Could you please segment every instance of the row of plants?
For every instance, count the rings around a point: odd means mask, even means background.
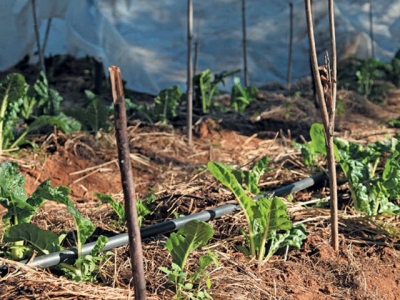
[[[391,60],[389,63],[384,62],[374,58],[360,59],[353,57],[341,62],[341,67],[338,71],[338,81],[341,87],[350,88],[357,91],[372,101],[379,103],[383,102],[384,98],[384,92],[388,90],[394,86],[400,89],[400,49]]]
[[[110,117],[113,113],[113,106],[107,106],[100,97],[90,91],[86,90],[87,104],[82,107],[65,108],[62,112],[60,106],[63,99],[56,90],[50,87],[45,75],[41,72],[35,83],[31,86],[27,84],[23,75],[14,72],[5,77],[0,83],[0,152],[9,149],[13,149],[30,142],[26,137],[31,132],[47,128],[57,127],[66,133],[71,133],[82,129],[97,133],[100,129],[107,130],[111,128]],[[138,104],[126,98],[126,104],[129,115],[143,118],[151,123],[157,122],[168,123],[178,115],[177,108],[186,97],[178,86],[173,86],[160,92],[155,101],[154,106],[149,107],[144,104]],[[195,101],[201,108],[202,113],[208,113],[213,110],[223,109],[214,98],[219,95],[218,84],[224,84],[226,78],[235,74],[240,71],[226,72],[212,75],[210,70],[205,70],[193,78],[195,90]],[[234,77],[234,85],[231,92],[231,109],[240,113],[244,111],[247,105],[256,99],[258,91],[256,87],[242,87],[238,77]]]
[[[45,180],[29,198],[25,193],[23,175],[19,173],[17,163],[3,162],[0,166],[0,204],[6,208],[7,212],[3,218],[3,229],[1,255],[15,260],[19,260],[32,256],[34,250],[39,256],[62,250],[62,244],[67,232],[57,233],[42,229],[31,223],[32,218],[37,214],[39,208],[47,201],[54,201],[65,205],[67,211],[74,219],[76,232],[74,236],[78,253],[78,259],[72,264],[62,263],[57,267],[62,269],[67,277],[79,281],[85,280],[94,282],[98,280],[98,274],[102,264],[106,262],[110,252],[101,253],[108,240],[106,236],[101,236],[97,239],[95,247],[89,255],[82,255],[82,246],[93,233],[95,229],[93,223],[78,211],[69,197],[70,190],[65,186],[51,187],[49,180]],[[251,258],[256,258],[261,263],[268,261],[280,248],[288,246],[300,248],[305,236],[305,229],[303,225],[293,226],[286,211],[286,206],[279,197],[263,197],[255,202],[248,194],[259,194],[258,183],[263,173],[268,170],[267,165],[270,160],[266,157],[255,163],[253,167],[247,171],[237,170],[230,166],[214,162],[210,162],[207,167],[213,176],[224,185],[231,189],[238,200],[245,213],[247,221],[247,229],[241,228],[241,232],[244,234],[247,246],[237,245],[237,248]],[[219,263],[214,253],[209,251],[199,259],[199,264],[195,271],[189,273],[186,266],[187,258],[194,250],[207,244],[213,235],[213,229],[208,223],[197,221],[190,221],[176,233],[171,233],[165,245],[166,249],[171,253],[172,261],[170,268],[160,266],[160,270],[168,276],[168,280],[175,286],[177,299],[212,299],[207,291],[212,287],[208,269],[213,265],[218,267]],[[117,216],[115,226],[123,232],[125,224],[125,214],[123,204],[114,200],[111,196],[102,194],[95,194],[102,202],[110,204]],[[137,205],[140,221],[151,211],[146,206],[154,200],[154,196],[143,201],[139,200]]]
[[[67,211],[73,218],[76,227],[73,235],[78,252],[76,261],[71,264],[63,263],[59,265],[67,277],[77,281],[97,281],[100,263],[104,262],[111,252],[101,253],[108,240],[106,236],[97,237],[96,245],[89,255],[82,255],[82,247],[96,229],[93,223],[78,211],[69,197],[70,189],[64,186],[51,187],[50,180],[43,181],[32,194],[29,198],[24,188],[25,178],[18,170],[18,164],[10,162],[2,162],[0,166],[0,203],[7,211],[2,219],[3,227],[3,233],[1,239],[0,255],[15,260],[21,260],[36,255],[44,255],[63,250],[63,241],[68,236],[66,232],[57,233],[39,228],[30,221],[38,212],[39,208],[43,206],[47,200],[65,205]],[[111,205],[117,215],[116,227],[122,230],[125,226],[125,215],[122,203],[114,200],[111,196],[102,194],[95,194],[100,200]],[[138,200],[137,205],[140,221],[150,212],[146,206],[154,199],[150,197],[145,200]]]
[[[398,135],[384,142],[379,141],[365,146],[339,138],[334,138],[334,147],[335,157],[348,182],[351,195],[352,201],[356,210],[365,213],[369,216],[375,216],[381,214],[400,214],[400,150],[399,137]],[[310,133],[311,141],[305,144],[293,143],[295,147],[299,148],[304,159],[305,165],[310,167],[313,172],[319,166],[321,166],[321,161],[326,155],[325,138],[322,124],[314,123],[311,128]]]

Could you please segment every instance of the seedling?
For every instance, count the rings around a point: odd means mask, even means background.
[[[56,126],[62,129],[67,134],[80,129],[80,123],[66,116],[59,111],[59,105],[62,99],[56,91],[48,87],[48,83],[43,73],[33,86],[29,87],[24,78],[21,74],[14,73],[6,76],[4,80],[0,82],[0,153],[5,149],[12,149],[17,147],[23,142],[26,135],[32,131],[48,126]],[[26,120],[31,118],[35,119],[30,125],[26,127],[17,139],[15,137],[15,130],[20,119]],[[31,116],[36,105],[41,115],[36,119]]]
[[[183,94],[179,86],[175,86],[161,91],[157,97],[155,101],[155,106],[153,112],[155,120],[167,124],[170,119],[177,116],[176,110],[179,103]]]
[[[280,248],[288,245],[300,248],[302,241],[305,237],[305,229],[302,225],[294,228],[287,214],[285,205],[279,197],[262,197],[255,201],[247,194],[240,183],[232,172],[232,168],[221,163],[213,162],[208,162],[208,169],[215,178],[231,190],[238,200],[244,212],[247,222],[248,232],[242,231],[246,238],[249,248],[241,247],[239,249],[252,258],[257,258],[259,262],[265,262]],[[265,247],[269,245],[267,253]]]
[[[214,75],[214,79],[212,81],[212,76],[211,71],[208,69],[201,73],[194,76],[193,81],[194,90],[196,98],[197,103],[201,103],[202,113],[208,113],[213,106],[213,97],[218,95],[218,86],[220,83],[224,84],[226,78],[240,72],[240,70],[230,71],[223,71],[222,73]]]
[[[67,212],[73,216],[76,227],[76,240],[78,252],[78,258],[73,265],[61,264],[70,271],[69,274],[74,274],[72,277],[77,280],[94,280],[94,274],[96,267],[92,266],[98,261],[97,255],[103,248],[108,239],[103,237],[99,239],[90,256],[82,256],[82,247],[86,240],[94,232],[95,228],[91,221],[82,216],[68,196],[70,192],[69,188],[63,186],[51,187],[49,179],[42,182],[30,197],[27,197],[24,187],[25,180],[22,174],[17,172],[18,168],[18,164],[7,162],[3,162],[0,166],[0,204],[8,210],[3,217],[3,221],[5,228],[3,236],[3,241],[10,244],[11,258],[15,260],[20,260],[27,257],[34,249],[40,255],[48,254],[54,252],[62,250],[61,243],[65,236],[65,234],[58,235],[50,231],[44,230],[30,223],[32,218],[40,207],[44,204],[46,200],[51,200],[66,205]]]
[[[99,198],[102,202],[107,203],[108,203],[118,216],[118,223],[120,227],[124,227],[126,220],[124,204],[115,200],[110,196],[105,194],[97,193],[94,195]],[[136,205],[138,216],[139,226],[141,226],[144,218],[147,215],[151,213],[151,211],[147,208],[147,204],[151,203],[153,199],[153,194],[149,195],[145,200],[137,199],[136,201]]]
[[[192,220],[184,225],[177,233],[172,233],[166,242],[165,246],[172,256],[172,261],[171,268],[159,267],[161,271],[167,274],[169,282],[175,285],[176,293],[174,299],[213,299],[206,290],[211,288],[211,282],[208,271],[205,269],[213,263],[218,266],[219,262],[212,252],[202,256],[199,261],[199,266],[190,277],[185,270],[186,263],[190,254],[199,247],[206,245],[214,233],[212,227],[206,223],[196,220]],[[197,290],[193,291],[195,282],[197,285]],[[206,286],[204,287],[204,282]]]
[[[234,86],[232,87],[231,96],[231,106],[234,110],[236,112],[242,113],[249,104],[255,100],[256,100],[258,94],[258,90],[256,86],[243,87],[241,86],[240,79],[239,77],[234,77],[233,82],[234,80]]]

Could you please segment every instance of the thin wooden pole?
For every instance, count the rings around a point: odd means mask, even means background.
[[[374,38],[373,21],[373,11],[372,0],[369,0],[369,14],[370,30],[371,48],[371,57],[374,58],[375,58],[374,42]]]
[[[45,55],[45,51],[47,44],[50,31],[52,20],[52,18],[49,18],[47,22],[46,28],[45,35],[43,43],[42,50],[43,56]]]
[[[141,242],[141,237],[136,206],[136,197],[130,156],[129,141],[127,130],[127,125],[126,110],[121,72],[119,68],[115,66],[108,67],[110,77],[115,115],[115,126],[118,154],[118,159],[122,181],[122,185],[124,196],[124,203],[127,222],[129,245],[129,250],[131,262],[135,296],[135,300],[142,300],[146,299],[146,286],[144,274],[143,257],[143,252]]]
[[[34,27],[36,41],[38,54],[41,68],[44,75],[46,78],[46,72],[44,58],[40,41],[40,36],[39,32],[37,16],[36,11],[36,2],[35,0],[31,0],[33,13]]]
[[[249,84],[248,68],[247,59],[247,41],[246,22],[246,0],[242,0],[242,23],[243,49],[243,55],[244,75],[244,85],[247,87]]]
[[[290,18],[289,25],[289,50],[288,61],[287,78],[286,82],[287,88],[289,91],[291,84],[292,59],[293,41],[293,3],[291,0],[289,4],[290,9],[290,13],[289,20]]]
[[[333,139],[334,135],[335,117],[336,106],[337,78],[337,61],[336,44],[335,29],[334,6],[334,0],[328,0],[329,12],[329,21],[331,44],[332,70],[331,74],[328,77],[330,88],[329,86],[328,93],[331,93],[331,106],[329,112],[328,152],[328,168],[330,176],[330,201],[331,225],[332,239],[331,244],[335,251],[339,251],[339,241],[338,237],[339,233],[338,224],[338,200],[337,185],[336,166],[334,152],[334,143]],[[328,62],[328,68],[330,68],[329,60]]]
[[[192,50],[193,26],[193,5],[192,0],[188,0],[187,19],[187,52],[187,110],[187,137],[189,145],[192,145],[192,121],[193,115],[192,117],[193,105],[193,73]]]
[[[326,57],[325,70],[327,74],[324,74],[325,78],[325,92],[322,83],[322,76],[320,73],[321,68],[318,65],[315,43],[312,11],[311,0],[305,0],[305,6],[309,40],[310,54],[313,76],[314,74],[316,88],[318,96],[319,106],[322,118],[325,133],[330,186],[331,225],[331,229],[332,239],[331,244],[335,251],[338,251],[337,202],[337,192],[336,169],[333,144],[333,140],[334,122],[331,123],[330,120],[334,120],[334,115],[335,109],[332,105],[332,84],[335,80],[331,76],[329,60],[327,54]],[[329,0],[330,24],[334,24],[334,20],[331,14],[333,14],[333,0]],[[328,112],[328,106],[329,108],[329,115]]]

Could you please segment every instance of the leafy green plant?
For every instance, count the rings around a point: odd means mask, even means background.
[[[309,143],[301,144],[296,142],[292,142],[292,145],[300,150],[306,166],[310,167],[313,172],[318,166],[321,155],[326,155],[325,140],[324,129],[322,124],[318,123],[313,123],[310,129],[310,134],[311,140]]]
[[[3,241],[10,244],[11,258],[15,260],[19,260],[24,258],[34,250],[40,255],[62,250],[61,243],[65,236],[65,234],[58,235],[50,231],[40,229],[36,225],[29,223],[40,207],[44,204],[46,200],[51,200],[65,205],[68,213],[71,214],[74,219],[76,227],[76,241],[78,252],[78,258],[74,265],[63,264],[63,267],[74,273],[73,279],[86,280],[93,280],[93,274],[96,268],[92,265],[97,262],[97,255],[103,248],[107,241],[104,237],[98,240],[95,248],[89,256],[82,256],[82,247],[88,238],[94,233],[95,227],[91,221],[81,215],[75,207],[73,202],[68,196],[70,192],[69,188],[63,186],[51,187],[49,179],[42,182],[29,198],[27,196],[24,187],[25,180],[22,174],[18,172],[18,164],[7,162],[3,162],[0,166],[0,203],[7,211],[2,220],[5,228],[3,236]]]
[[[20,111],[27,93],[28,87],[23,76],[20,74],[13,73],[6,76],[5,79],[0,82],[0,154],[3,149],[7,149],[10,144],[14,139],[14,134],[13,130],[19,118]]]
[[[240,78],[238,77],[234,77],[233,82],[234,80],[234,84],[231,91],[231,107],[237,112],[242,113],[249,104],[255,100],[256,100],[258,93],[258,88],[254,86],[246,87],[242,87],[240,82]]]
[[[193,83],[195,95],[195,99],[197,103],[201,103],[202,113],[208,113],[213,106],[213,97],[218,95],[218,86],[220,83],[224,84],[226,78],[240,72],[240,70],[230,71],[224,71],[218,74],[215,74],[213,80],[212,77],[211,70],[207,69],[202,72],[202,73],[195,75],[193,79]]]
[[[70,108],[64,111],[66,114],[71,116],[78,120],[82,125],[83,129],[97,133],[101,129],[107,129],[111,125],[109,121],[109,117],[110,113],[109,108],[103,103],[102,99],[89,90],[85,90],[85,94],[89,101],[84,107],[78,108]]]
[[[59,111],[59,104],[62,99],[55,90],[49,88],[46,78],[41,73],[40,77],[33,86],[29,87],[24,78],[21,74],[14,73],[7,75],[5,79],[0,82],[0,153],[5,149],[12,149],[23,143],[26,135],[32,131],[48,126],[56,126],[62,129],[64,132],[69,133],[80,129],[80,123],[66,116]],[[37,118],[33,118],[33,111],[36,105],[41,113],[46,113]],[[28,119],[32,119],[29,126],[23,123]],[[21,130],[16,130],[18,124],[22,124]],[[21,132],[17,139],[15,136],[17,131]]]
[[[108,238],[104,236],[99,236],[97,240],[95,245],[90,253],[90,254],[82,256],[77,259],[73,265],[69,265],[65,263],[60,264],[66,275],[73,280],[80,282],[80,281],[84,281],[97,282],[98,275],[100,271],[100,264],[107,260],[107,258],[113,255],[112,251],[105,252],[107,253],[101,252],[104,248],[108,241]]]
[[[392,83],[396,85],[396,87],[400,88],[400,51],[399,49],[391,61],[392,72],[391,73],[391,79]]]
[[[400,205],[394,203],[400,198],[399,177],[400,179],[400,146],[398,140],[394,138],[389,142],[385,143],[378,142],[364,147],[358,144],[337,139],[335,142],[338,148],[337,154],[339,163],[349,183],[352,198],[355,208],[360,211],[364,212],[371,216],[384,213],[389,214],[400,214]],[[384,163],[382,173],[375,172],[380,162]],[[386,152],[388,155],[385,162],[383,158]]]
[[[64,100],[57,91],[49,87],[48,81],[44,73],[40,72],[39,76],[33,86],[33,91],[31,91],[31,95],[33,95],[36,99],[37,104],[38,108],[38,115],[47,115],[56,116],[60,114],[60,103]]]
[[[267,172],[271,170],[267,166],[271,160],[266,156],[255,162],[253,166],[248,170],[243,170],[235,169],[234,167],[226,165],[224,166],[231,171],[240,184],[244,184],[245,188],[253,194],[259,194],[260,192],[258,185],[260,179],[262,175]]]
[[[398,139],[394,138],[389,142],[378,142],[364,146],[339,138],[335,138],[335,157],[348,181],[352,199],[355,207],[358,211],[364,212],[371,216],[384,213],[391,214],[400,214],[400,206],[394,203],[400,198],[400,189],[398,188],[400,172],[400,147]],[[313,154],[321,154],[326,155],[324,139],[324,135],[321,124],[313,124],[310,132],[311,142],[304,147]],[[306,164],[312,164],[308,153],[304,157]],[[380,164],[383,164],[383,171],[377,173],[377,169]]]
[[[33,248],[40,253],[46,254],[47,249],[54,250],[59,250],[59,241],[57,236],[50,232],[45,233],[34,225],[29,223],[32,217],[43,204],[45,200],[42,193],[44,191],[39,187],[28,199],[24,187],[25,180],[22,174],[17,172],[18,166],[16,163],[4,162],[0,164],[0,203],[7,211],[2,220],[5,226],[5,231],[3,237],[3,241],[12,243],[10,247],[11,251],[11,257],[15,260],[24,258],[25,255],[30,252],[30,248],[24,246],[24,241],[29,241]]]
[[[179,86],[174,85],[170,88],[162,90],[156,98],[153,113],[156,120],[161,122],[167,124],[170,119],[177,116],[176,109],[180,101],[183,94]]]
[[[292,246],[300,248],[302,240],[305,238],[305,230],[303,226],[293,226],[286,211],[286,206],[279,197],[262,197],[255,201],[250,197],[246,193],[242,186],[233,173],[231,168],[221,163],[213,162],[209,162],[207,166],[211,174],[220,182],[231,190],[238,200],[244,212],[247,222],[248,232],[242,231],[246,238],[249,248],[239,247],[244,253],[251,257],[257,258],[260,262],[266,261],[280,248],[286,246]],[[269,246],[267,250],[265,246]]]
[[[118,222],[120,226],[124,226],[126,219],[124,204],[121,202],[114,200],[111,196],[106,194],[97,193],[94,195],[102,201],[102,202],[107,203],[110,205],[117,215],[119,220],[118,221]],[[151,213],[152,212],[148,209],[147,205],[151,203],[153,199],[153,198],[150,194],[145,200],[137,199],[136,201],[136,205],[138,217],[139,226],[141,226],[143,221],[144,217]]]
[[[14,148],[20,145],[25,141],[25,137],[30,133],[37,130],[48,127],[56,127],[61,129],[65,133],[72,133],[81,130],[81,123],[67,116],[63,113],[61,113],[57,116],[43,115],[36,118],[25,130],[11,145],[10,148]]]
[[[209,251],[207,255],[200,256],[199,266],[192,275],[189,276],[185,269],[188,257],[194,250],[202,246],[206,245],[214,233],[212,227],[208,224],[204,222],[196,220],[192,220],[187,223],[176,233],[172,233],[166,242],[165,246],[172,256],[172,261],[171,268],[159,267],[160,270],[167,274],[169,282],[175,285],[176,291],[175,299],[213,299],[206,290],[211,288],[211,282],[208,271],[205,269],[212,264],[218,265],[219,262],[213,253]],[[197,290],[193,291],[195,283],[197,286]],[[206,287],[202,286],[205,282]]]
[[[125,101],[127,111],[127,115],[129,115],[129,119],[136,118],[143,118],[148,122],[153,125],[152,112],[145,104],[139,104],[132,101],[128,98],[126,98]]]

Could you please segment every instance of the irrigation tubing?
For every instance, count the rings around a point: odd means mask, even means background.
[[[241,209],[240,205],[230,204],[226,204],[218,207],[190,215],[149,226],[141,228],[141,235],[142,239],[151,237],[156,235],[165,234],[179,229],[191,220],[208,221],[236,211]],[[46,268],[66,262],[69,263],[76,259],[78,251],[76,247],[37,257],[30,261],[26,260],[20,261],[20,263],[27,264],[34,267]],[[295,183],[279,188],[274,191],[254,197],[254,201],[264,196],[269,196],[273,195],[278,196],[286,196],[292,193],[297,192],[312,186],[319,182],[329,179],[328,178],[327,172],[323,171]],[[128,233],[124,233],[109,238],[109,239],[103,250],[105,251],[128,244]],[[89,255],[96,243],[95,241],[82,246],[82,255]]]

